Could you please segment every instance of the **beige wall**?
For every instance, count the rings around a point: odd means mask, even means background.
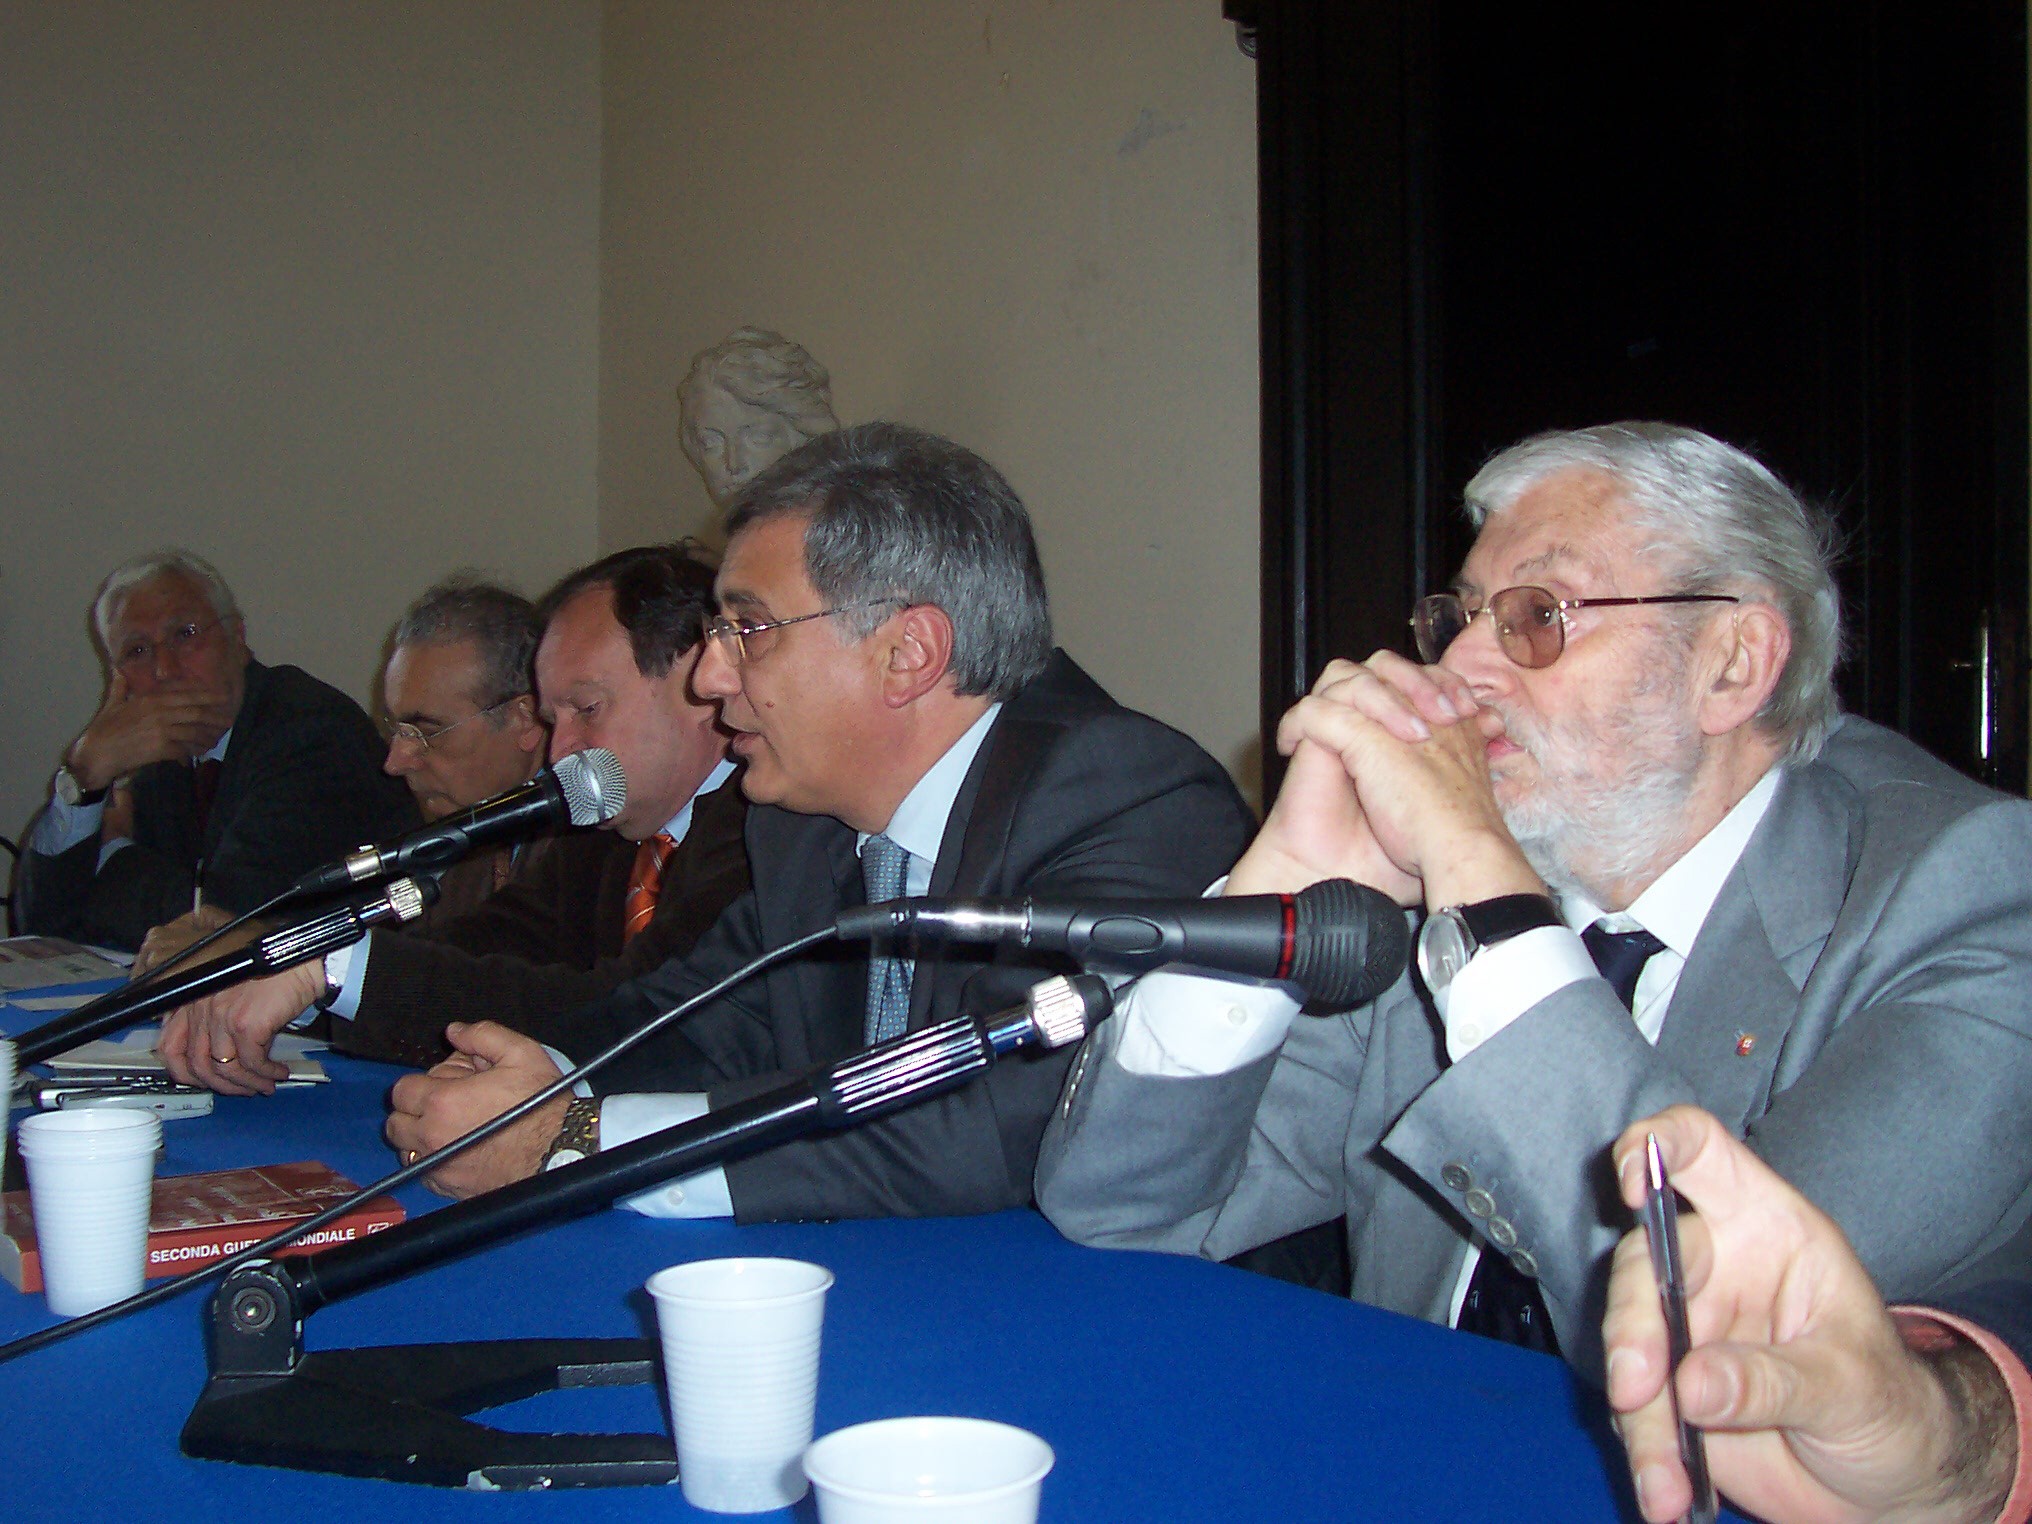
[[[176,539],[215,559],[241,596],[257,655],[300,663],[365,699],[385,631],[402,604],[434,576],[465,561],[536,586],[595,549],[600,13],[591,0],[190,3],[12,0],[0,8],[0,707],[0,830],[11,835],[42,798],[58,755],[100,699],[100,670],[86,643],[84,607],[101,573],[127,553]]]
[[[744,0],[599,6],[592,0],[397,0],[332,7],[321,0],[16,0],[0,8],[0,643],[0,832],[18,829],[101,692],[83,611],[102,571],[130,551],[177,539],[216,559],[240,593],[258,654],[307,666],[366,700],[386,627],[409,596],[452,565],[476,564],[533,588],[598,549],[705,527],[710,508],[675,443],[673,387],[691,353],[743,320],[781,326],[834,368],[844,418],[904,417],[973,443],[1008,472],[1037,515],[1062,641],[1121,696],[1186,728],[1235,766],[1255,726],[1257,511],[1253,69],[1209,0],[1036,0],[1009,6]]]
[[[1231,767],[1242,763],[1256,724],[1258,512],[1254,71],[1212,0],[1026,0],[1022,3],[612,3],[605,8],[599,535],[605,547],[709,527],[711,508],[676,443],[674,389],[692,353],[743,321],[779,328],[830,367],[844,421],[895,416],[977,447],[1008,474],[1036,517],[1061,642],[1120,697],[1190,731]]]

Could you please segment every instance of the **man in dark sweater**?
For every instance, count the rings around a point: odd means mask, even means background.
[[[92,612],[111,672],[105,702],[70,747],[54,778],[51,801],[32,828],[16,884],[22,929],[133,950],[150,929],[191,910],[196,899],[235,912],[251,911],[304,873],[367,842],[397,836],[419,823],[406,789],[381,772],[381,742],[363,710],[346,695],[292,666],[267,667],[251,658],[237,602],[216,569],[188,551],[170,550],[130,560],[107,576]]]

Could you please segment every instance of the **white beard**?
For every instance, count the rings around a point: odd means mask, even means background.
[[[1681,641],[1661,640],[1627,699],[1601,714],[1551,720],[1513,716],[1497,704],[1509,738],[1534,760],[1539,774],[1529,792],[1501,805],[1505,822],[1531,866],[1557,893],[1578,890],[1599,905],[1609,887],[1661,871],[1675,855],[1686,827],[1686,809],[1703,757],[1703,740],[1685,699],[1689,652]]]

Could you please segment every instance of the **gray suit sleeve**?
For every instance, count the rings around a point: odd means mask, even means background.
[[[1114,1057],[1120,1036],[1120,1018],[1110,1019],[1087,1041],[1045,1135],[1036,1183],[1039,1205],[1058,1228],[1077,1241],[1112,1247],[1155,1249],[1221,1259],[1344,1213],[1347,1184],[1341,1150],[1350,1130],[1367,1013],[1363,1016],[1299,1017],[1279,1053],[1227,1073],[1189,1078],[1144,1076],[1124,1069]]]
[[[1787,969],[1802,981],[1792,1009],[1682,1010],[1683,984],[1667,1022],[1694,1024],[1713,1052],[1673,1055],[1646,1044],[1601,980],[1564,989],[1439,1076],[1406,1110],[1384,1146],[1450,1201],[1462,1197],[1444,1178],[1450,1163],[1472,1175],[1533,1257],[1564,1348],[1587,1370],[1579,1351],[1595,1344],[1610,1252],[1628,1223],[1614,1192],[1606,1151],[1626,1125],[1677,1101],[1702,1103],[1744,1133],[1755,1151],[1841,1224],[1888,1298],[1914,1301],[1975,1271],[2009,1268],[2032,1203],[2032,923],[2023,866],[2032,856],[2027,810],[2004,802],[1969,812],[1915,847],[1911,859],[1879,876],[1864,862],[1830,936]],[[1767,1092],[1730,1114],[1729,1068],[1750,1063],[1734,1047],[1746,1030],[1780,1044]]]

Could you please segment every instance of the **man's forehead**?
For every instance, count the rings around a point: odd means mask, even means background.
[[[1577,470],[1557,473],[1531,485],[1508,506],[1488,518],[1455,583],[1462,592],[1491,591],[1536,580],[1613,587],[1625,579],[1634,550],[1628,519],[1629,504],[1619,484],[1598,472]]]
[[[722,609],[749,610],[770,608],[773,600],[793,598],[808,586],[803,544],[811,516],[809,509],[775,515],[743,528],[731,539],[715,581],[715,597]]]
[[[147,578],[127,589],[113,613],[112,626],[117,632],[139,623],[177,623],[196,615],[206,619],[216,615],[208,591],[198,582],[179,571],[169,569]]]
[[[442,641],[416,641],[398,646],[388,662],[384,683],[390,706],[442,705],[447,699],[469,696],[484,676],[484,660],[477,642],[465,637]]]

